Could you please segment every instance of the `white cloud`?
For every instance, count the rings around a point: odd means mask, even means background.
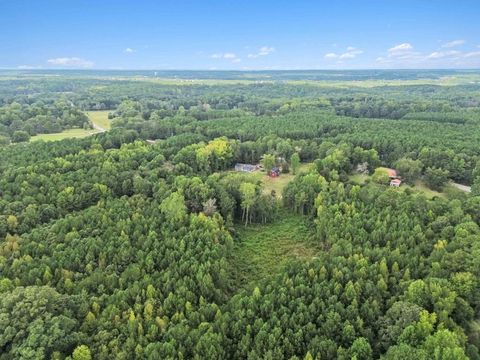
[[[346,52],[342,53],[343,54],[329,53],[325,54],[324,58],[327,59],[331,60],[340,59],[338,60],[352,59],[359,55],[363,53],[363,51],[354,47],[351,46],[347,47]]]
[[[480,66],[480,51],[475,51],[466,53],[459,50],[447,49],[463,44],[464,40],[457,40],[444,44],[437,50],[429,53],[414,51],[413,46],[408,43],[399,44],[387,50],[385,54],[376,59],[377,64],[391,68],[424,68],[441,67],[448,68],[471,67],[476,67]]]
[[[403,43],[394,46],[388,49],[388,52],[391,53],[395,53],[409,51],[413,50],[413,46],[409,43]]]
[[[211,55],[211,58],[218,59],[233,59],[237,58],[236,54],[232,53],[216,53]]]
[[[94,63],[91,61],[84,59],[76,57],[62,57],[60,58],[53,58],[46,61],[50,65],[64,67],[89,68],[93,67]]]
[[[454,56],[456,56],[462,54],[458,51],[454,50],[450,51],[446,51],[442,52],[443,51],[438,51],[434,52],[427,56],[427,59],[439,59]]]
[[[465,58],[480,57],[480,51],[475,51],[477,52],[470,52],[465,54],[464,56]]]
[[[260,50],[259,55],[263,56],[268,55],[276,50],[274,49],[276,48],[272,47],[264,46],[260,48]]]
[[[210,57],[214,59],[223,59],[231,61],[233,63],[237,63],[241,62],[241,59],[234,53],[229,52],[225,53],[216,53],[211,55]]]
[[[442,47],[443,48],[447,48],[456,47],[464,44],[467,42],[464,40],[454,40],[443,44]]]
[[[275,51],[275,49],[274,47],[266,46],[262,46],[257,53],[254,53],[248,54],[248,58],[257,58],[261,56],[266,56],[270,54]]]
[[[126,53],[132,53],[136,52],[136,50],[129,47],[128,47],[123,51]]]
[[[341,54],[339,57],[339,59],[351,59],[356,57],[356,55],[346,52],[348,53]]]
[[[413,62],[420,61],[424,60],[426,58],[421,53],[414,51],[413,46],[409,43],[402,43],[389,48],[387,51],[386,57],[384,56],[377,58],[377,62],[385,64],[400,63],[407,63],[409,64]]]
[[[338,55],[334,53],[328,53],[323,56],[327,59],[334,59],[338,58]]]
[[[399,44],[387,50],[391,54],[402,52],[409,51],[413,50],[413,46],[409,43],[401,43],[403,44]]]

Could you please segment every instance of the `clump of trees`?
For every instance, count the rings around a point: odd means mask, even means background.
[[[15,143],[28,141],[31,136],[39,134],[62,132],[64,129],[91,127],[90,121],[84,113],[64,98],[61,98],[53,100],[49,99],[45,101],[27,102],[22,103],[15,101],[0,105],[0,134]]]

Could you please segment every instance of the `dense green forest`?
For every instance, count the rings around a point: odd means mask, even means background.
[[[2,71],[0,81],[0,359],[366,359],[480,359],[480,73],[472,71],[222,72],[178,72],[166,73],[69,71]],[[91,127],[86,111],[108,110],[112,130],[80,139],[27,142],[32,135]],[[403,181],[401,188],[390,186],[384,167],[396,169]],[[253,173],[233,171],[236,163],[261,164]],[[276,166],[282,169],[278,177],[267,176]],[[470,191],[458,190],[458,183]]]

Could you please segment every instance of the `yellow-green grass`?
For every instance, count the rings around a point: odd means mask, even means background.
[[[270,193],[275,190],[277,196],[281,197],[283,190],[289,182],[293,180],[297,176],[293,174],[291,170],[290,173],[282,174],[278,177],[270,177],[264,172],[260,173],[263,175],[261,179],[264,187],[263,189],[265,193]],[[303,173],[308,171],[312,163],[301,163],[297,171],[297,174]]]
[[[39,134],[31,137],[30,142],[42,140],[45,141],[55,141],[62,140],[68,138],[81,138],[89,136],[97,132],[97,131],[90,129],[86,130],[82,128],[78,128],[74,129],[69,129],[59,133],[45,134]]]
[[[110,111],[105,111],[101,110],[103,111],[89,111],[85,114],[89,117],[93,124],[97,125],[98,127],[106,130],[110,130],[111,126],[111,122],[108,118],[108,115]]]
[[[232,276],[236,287],[252,287],[257,285],[260,281],[278,273],[291,261],[309,261],[320,251],[310,243],[310,231],[307,221],[304,217],[282,210],[275,222],[267,224],[251,224],[245,227],[242,223],[237,225],[237,235],[234,241],[234,251],[231,259],[233,266]]]
[[[432,198],[436,196],[439,197],[445,197],[445,194],[431,189],[425,184],[423,180],[416,180],[414,183],[413,189],[421,191],[427,198]]]
[[[262,182],[263,188],[263,193],[269,194],[274,190],[277,196],[281,198],[283,190],[289,182],[293,180],[297,176],[293,174],[291,170],[290,173],[283,173],[276,177],[269,177],[265,171],[258,170],[248,174],[253,178]],[[308,171],[312,165],[312,163],[301,163],[297,171],[297,174],[303,173]]]
[[[349,178],[354,184],[361,185],[365,184],[367,179],[369,179],[369,176],[364,174],[356,173],[351,175],[350,174]]]
[[[31,137],[30,141],[37,141],[41,140],[46,141],[55,141],[62,140],[68,138],[81,138],[89,136],[103,131],[104,130],[108,131],[111,127],[111,123],[108,117],[109,111],[90,111],[86,113],[96,128],[94,129],[88,129],[78,128],[65,130],[59,133],[45,134],[40,134]]]

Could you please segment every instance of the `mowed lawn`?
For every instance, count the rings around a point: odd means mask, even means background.
[[[294,179],[296,175],[293,175],[291,171],[285,174],[283,173],[278,177],[271,177],[267,175],[265,171],[258,170],[251,173],[245,173],[262,182],[263,188],[263,193],[269,194],[274,190],[277,196],[281,198],[283,190],[288,183]],[[301,163],[297,172],[297,174],[307,172],[314,163]]]
[[[81,138],[89,136],[98,132],[91,129],[86,130],[84,129],[77,128],[75,129],[69,129],[64,131],[60,133],[44,134],[39,134],[31,137],[30,140],[31,142],[40,140],[47,141],[55,141],[62,140],[68,138]]]
[[[90,111],[85,113],[90,119],[95,126],[96,124],[96,129],[81,129],[83,128],[68,129],[64,131],[59,133],[45,134],[40,134],[31,137],[30,141],[37,141],[41,140],[46,141],[55,141],[62,140],[68,138],[82,138],[101,132],[101,128],[107,131],[111,128],[111,123],[108,117],[109,111]]]
[[[320,251],[310,243],[310,231],[306,218],[283,210],[274,223],[263,224],[237,225],[237,235],[234,241],[234,250],[232,260],[234,270],[232,276],[236,287],[254,287],[262,280],[278,273],[291,261],[309,261]]]

